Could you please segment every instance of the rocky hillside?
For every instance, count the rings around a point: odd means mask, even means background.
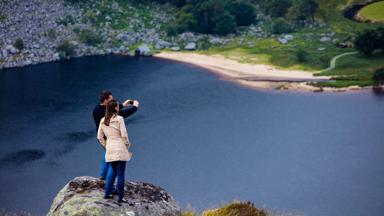
[[[55,198],[51,206],[48,216],[75,215],[104,215],[151,216],[165,215],[172,216],[181,215],[181,210],[171,195],[161,188],[152,184],[139,182],[125,182],[125,198],[129,201],[126,203],[118,204],[117,199],[104,199],[105,181],[103,181],[93,177],[84,176],[82,177],[77,177],[69,182],[58,194]]]
[[[44,0],[32,0],[28,1],[20,0],[0,1],[0,69],[27,65],[58,60],[64,58],[91,55],[100,55],[112,53],[127,53],[139,43],[156,44],[160,47],[171,46],[168,42],[161,41],[161,35],[165,34],[161,29],[161,24],[173,18],[163,6],[156,4],[149,4],[140,8],[127,2],[121,5],[116,1],[108,1],[107,5],[100,5],[99,1],[89,1],[85,4],[73,3],[63,0],[48,1]]]
[[[41,0],[32,0],[28,1],[20,0],[5,0],[0,2],[0,69],[24,66],[74,57],[93,55],[116,54],[126,54],[133,55],[135,50],[139,47],[141,55],[150,55],[153,50],[167,49],[177,51],[182,49],[186,50],[205,49],[211,46],[219,46],[232,43],[236,38],[235,34],[224,37],[218,37],[211,35],[196,34],[189,32],[182,33],[175,36],[168,36],[165,28],[175,22],[177,10],[173,5],[167,4],[163,5],[153,2],[140,3],[139,1],[105,1],[91,0],[74,2],[66,0],[55,0],[51,1]],[[269,33],[263,30],[263,21],[245,30],[244,37],[250,34],[256,37],[263,38],[270,37]],[[258,17],[262,20],[268,21],[269,17]]]

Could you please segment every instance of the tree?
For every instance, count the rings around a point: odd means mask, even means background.
[[[314,16],[319,6],[317,0],[293,0],[291,7],[289,8],[287,12],[286,17],[292,21],[299,22],[304,20],[308,20],[309,17],[311,21],[314,21]]]
[[[372,78],[374,82],[375,85],[383,85],[384,83],[384,68],[378,68],[380,69],[376,70]]]
[[[16,49],[20,50],[24,49],[24,43],[22,39],[21,38],[17,38],[13,45]]]
[[[226,12],[217,17],[218,21],[217,19],[213,32],[220,35],[225,35],[231,33],[235,31],[236,27],[235,17],[230,14],[231,13]]]
[[[238,1],[231,2],[228,4],[229,10],[228,10],[231,14],[235,16],[235,18],[237,26],[247,26],[256,22],[256,15],[254,7],[248,0],[236,0]]]
[[[263,2],[265,9],[266,13],[271,16],[274,17],[283,17],[287,14],[288,8],[290,8],[292,4],[292,0],[271,0]]]
[[[311,17],[312,23],[315,19],[314,18],[314,16],[319,7],[319,4],[317,0],[306,0],[305,3],[307,14]]]
[[[362,33],[359,33],[354,42],[355,47],[366,56],[370,56],[375,49],[379,48],[379,43],[380,40],[379,35],[376,30],[367,30]]]
[[[287,19],[293,22],[298,22],[302,20],[305,20],[305,16],[301,13],[300,5],[299,5],[296,3],[295,3],[287,10],[286,17]],[[295,2],[297,2],[296,0]]]
[[[282,18],[278,18],[274,20],[272,26],[272,33],[276,34],[289,33],[293,31],[293,26],[284,19]]]
[[[194,17],[191,13],[188,13],[181,11],[178,15],[176,22],[177,22],[177,32],[180,33],[190,30],[193,30],[197,24],[197,22]]]
[[[384,50],[384,27],[379,27],[376,31],[378,35],[377,34],[378,40],[378,48]]]
[[[202,33],[214,33],[213,30],[216,26],[216,22],[220,20],[218,16],[220,16],[225,10],[225,6],[227,3],[227,1],[219,0],[195,0],[194,3],[195,3],[195,7],[193,7],[193,14],[197,21],[198,21],[198,25],[197,25],[195,30]]]

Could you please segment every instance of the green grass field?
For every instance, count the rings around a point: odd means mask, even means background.
[[[364,86],[369,86],[373,84],[372,76],[376,70],[380,68],[384,68],[384,52],[375,52],[372,56],[368,58],[360,54],[356,55],[347,56],[339,60],[336,67],[332,70],[326,72],[315,74],[320,76],[324,75],[333,77],[336,82],[321,83],[315,84],[319,86],[340,87],[345,87],[353,85]]]
[[[343,17],[342,10],[347,3],[351,3],[353,1],[341,0],[327,1],[323,0],[317,18],[327,21],[327,26],[314,28],[301,29],[295,33],[291,33],[295,39],[287,44],[280,44],[275,36],[274,38],[257,39],[253,37],[246,37],[242,45],[238,40],[224,46],[219,47],[215,46],[203,51],[198,52],[211,55],[216,54],[222,55],[230,59],[236,60],[240,62],[255,64],[260,63],[273,65],[281,68],[290,69],[305,70],[315,72],[327,68],[332,58],[340,54],[356,50],[352,48],[341,48],[332,43],[323,43],[319,41],[321,33],[335,32],[335,36],[339,41],[350,40],[359,32],[369,29],[374,29],[382,25],[377,23],[366,23],[356,22]],[[370,57],[365,57],[361,55],[353,55],[344,57],[337,61],[336,67],[332,70],[318,74],[330,76],[336,81],[315,84],[320,86],[339,87],[345,87],[354,85],[363,86],[373,85],[372,76],[375,70],[384,67],[384,52],[378,52]],[[305,61],[298,59],[298,50],[304,51]],[[380,15],[384,16],[384,8]],[[326,48],[320,52],[319,48]],[[361,3],[359,0],[352,3]],[[377,2],[384,5],[384,2]],[[249,44],[254,44],[250,48]]]
[[[369,20],[373,22],[384,22],[384,1],[380,1],[372,4],[370,4],[363,8],[358,14],[366,20]]]

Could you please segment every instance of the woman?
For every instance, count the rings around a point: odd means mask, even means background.
[[[128,150],[130,146],[128,136],[123,117],[118,115],[119,111],[119,104],[116,100],[112,100],[107,103],[105,117],[101,118],[100,125],[98,131],[97,138],[102,146],[106,149],[105,161],[110,164],[110,166],[106,180],[106,189],[104,197],[106,200],[113,197],[111,194],[114,181],[117,175],[118,180],[117,187],[119,199],[118,200],[119,203],[127,203],[127,200],[124,199],[124,191],[125,171],[126,161],[130,161],[132,154]]]

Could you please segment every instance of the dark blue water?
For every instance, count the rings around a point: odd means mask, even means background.
[[[162,186],[173,195],[183,208],[189,204],[197,210],[214,207],[236,199],[253,201],[256,205],[277,211],[294,212],[309,215],[384,215],[384,99],[369,92],[329,94],[266,92],[250,90],[222,80],[205,70],[191,66],[154,58],[138,59],[114,56],[84,58],[11,70],[0,71],[0,208],[26,210],[34,214],[43,214],[47,212],[54,196],[68,181],[77,176],[88,175],[97,176],[102,155],[102,149],[95,139],[95,129],[91,114],[101,90],[109,88],[120,101],[129,98],[139,99],[141,103],[140,110],[126,121],[135,158],[127,164],[126,175],[129,180],[146,181]]]

